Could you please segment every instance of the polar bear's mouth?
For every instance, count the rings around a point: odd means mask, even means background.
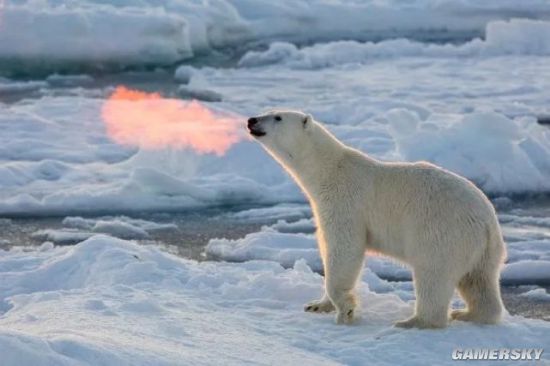
[[[257,129],[251,128],[249,126],[249,131],[251,135],[258,137],[265,136],[266,134],[265,132]]]
[[[258,128],[259,120],[260,119],[256,117],[252,117],[248,119],[247,124],[249,131],[253,136],[260,137],[266,135],[265,131],[262,130]]]

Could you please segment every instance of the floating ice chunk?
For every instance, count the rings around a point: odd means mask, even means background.
[[[550,293],[549,295],[545,288],[535,288],[537,289],[530,290],[526,292],[521,294],[520,296],[528,297],[528,298],[540,301],[546,301],[544,302],[550,301]]]
[[[318,271],[322,270],[322,265],[315,244],[315,240],[311,235],[301,234],[290,234],[277,232],[265,227],[261,232],[249,234],[243,239],[238,240],[222,239],[211,239],[205,249],[208,257],[222,259],[230,261],[269,260],[275,261],[286,267],[291,267],[297,259],[305,259],[309,266]],[[285,242],[287,245],[280,245]]]
[[[394,134],[397,150],[401,157],[408,161],[427,160],[469,178],[479,185],[483,190],[491,192],[505,192],[546,191],[550,190],[550,171],[542,162],[550,158],[550,138],[541,127],[533,121],[523,124],[493,112],[477,112],[465,115],[461,120],[454,122],[436,120],[442,116],[430,118],[425,122],[413,121],[412,117],[402,112],[398,114],[391,112],[387,114],[395,130]],[[527,137],[532,138],[539,148],[534,155],[531,150],[522,149],[521,141]],[[424,124],[436,124],[438,128],[424,128]],[[399,128],[402,124],[405,128]]]
[[[10,3],[2,9],[2,32],[0,32],[0,58],[46,60],[50,62],[72,61],[77,62],[110,62],[125,63],[169,63],[189,57],[192,53],[187,37],[185,19],[157,9],[148,8],[119,8],[107,5],[97,6],[60,6],[52,7],[33,4],[16,6]]]
[[[98,233],[108,234],[118,238],[127,239],[145,239],[149,237],[149,234],[143,229],[139,227],[133,225],[129,223],[118,220],[105,221],[101,220],[97,221],[92,229],[93,232]]]
[[[185,85],[181,85],[178,89],[177,92],[180,97],[187,99],[194,99],[202,101],[211,102],[218,102],[222,101],[223,97],[221,94],[213,90],[196,88]]]
[[[85,232],[69,229],[46,229],[42,230],[39,230],[33,233],[32,237],[39,240],[49,241],[55,244],[60,245],[69,245],[78,243],[83,241],[93,236],[95,234],[91,232]]]
[[[46,78],[46,82],[51,86],[58,87],[68,87],[83,86],[91,84],[95,80],[91,76],[83,74],[79,75],[68,75],[52,74]]]
[[[193,76],[197,71],[197,69],[192,66],[188,65],[180,65],[175,71],[174,76],[176,80],[182,83],[188,84]]]
[[[525,283],[534,284],[546,285],[550,284],[550,260],[522,260],[517,262],[508,264],[501,273],[501,278],[504,283],[512,285]]]
[[[274,206],[249,209],[230,214],[228,215],[232,218],[248,221],[260,221],[260,222],[269,220],[290,219],[301,219],[308,216],[311,216],[311,210],[309,205],[299,204],[279,204]]]
[[[274,64],[284,64],[293,68],[302,69],[315,69],[350,63],[364,63],[374,59],[404,57],[465,57],[515,55],[550,55],[550,22],[526,19],[513,19],[509,21],[498,21],[490,22],[487,26],[485,40],[476,39],[461,45],[444,44],[444,45],[422,43],[405,39],[385,40],[377,43],[371,42],[362,43],[357,41],[339,41],[321,44],[317,44],[299,49],[293,44],[282,42],[273,42],[266,51],[250,51],[239,60],[239,67],[256,67]]]
[[[279,220],[274,224],[269,227],[279,232],[286,233],[302,233],[309,234],[315,232],[316,228],[312,219],[304,218],[306,219],[301,219],[297,221],[292,222],[288,222],[284,220]]]

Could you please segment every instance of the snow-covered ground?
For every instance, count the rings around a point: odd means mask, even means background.
[[[303,259],[287,269],[272,261],[251,261],[239,264],[208,262],[199,263],[170,255],[151,247],[139,246],[130,242],[99,235],[72,247],[43,246],[37,251],[0,251],[0,351],[3,365],[182,365],[243,364],[396,365],[454,364],[450,353],[456,348],[550,348],[550,323],[540,320],[530,320],[507,315],[502,325],[481,327],[459,322],[453,323],[448,329],[435,331],[397,330],[391,323],[412,314],[411,286],[405,284],[396,290],[367,270],[360,285],[360,297],[364,305],[359,323],[350,327],[334,325],[332,316],[303,313],[303,303],[320,296],[322,289],[322,277],[312,271]],[[375,293],[371,288],[385,286],[388,293]]]
[[[451,364],[452,348],[550,348],[550,323],[507,315],[501,326],[483,327],[456,322],[444,331],[395,330],[390,325],[412,313],[414,295],[409,269],[383,258],[370,256],[359,288],[364,306],[357,326],[336,327],[331,316],[304,314],[301,305],[321,295],[322,281],[311,213],[296,185],[244,130],[246,117],[274,107],[294,107],[312,113],[343,141],[383,160],[428,160],[466,176],[494,198],[507,242],[508,260],[502,275],[503,283],[526,288],[518,299],[548,304],[550,277],[550,210],[512,208],[521,198],[550,194],[550,128],[537,122],[550,119],[550,3],[543,0],[470,0],[274,1],[222,0],[213,1],[131,0],[4,0],[0,6],[0,217],[62,216],[58,225],[29,230],[29,239],[44,243],[34,248],[12,241],[28,237],[0,233],[0,247],[15,247],[0,253],[0,365],[291,364]],[[135,213],[192,211],[209,207],[232,208],[220,216],[254,229],[242,239],[228,233],[208,242],[206,257],[228,262],[198,262],[173,256],[149,244],[158,232],[181,227],[170,220],[136,219]],[[144,144],[136,127],[148,128],[150,119],[183,141],[166,148]],[[192,137],[179,135],[189,121],[189,107],[210,118]],[[122,115],[134,141],[112,138]],[[160,69],[106,74],[100,70],[124,70],[145,64]],[[148,141],[165,141],[160,129],[147,129]],[[237,120],[219,127],[211,117],[220,114]],[[9,219],[0,219],[0,231],[11,229]],[[199,98],[200,106],[181,100]],[[181,124],[172,130],[174,117]],[[457,297],[452,306],[463,306]]]

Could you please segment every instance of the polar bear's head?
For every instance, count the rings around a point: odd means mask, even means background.
[[[252,117],[248,119],[248,127],[250,134],[254,136],[265,148],[273,154],[282,158],[293,155],[300,149],[304,148],[308,142],[314,122],[311,116],[300,111],[282,110],[274,110],[258,116]]]

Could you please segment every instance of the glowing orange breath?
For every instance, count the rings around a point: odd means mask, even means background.
[[[119,86],[103,105],[102,116],[106,126],[109,137],[118,143],[124,145],[137,146],[147,149],[182,148],[190,148],[199,153],[214,153],[221,156],[235,143],[244,138],[242,125],[237,118],[221,114],[209,109],[204,105],[194,100],[188,102],[176,99],[163,98],[159,93],[148,93]]]

